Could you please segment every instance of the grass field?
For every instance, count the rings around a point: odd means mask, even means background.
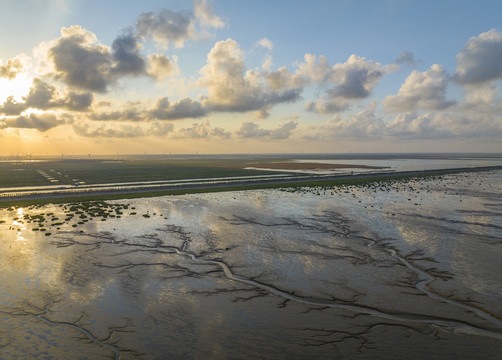
[[[82,194],[60,198],[34,199],[5,201],[0,202],[0,208],[19,207],[27,206],[75,202],[87,203],[99,201],[131,199],[141,197],[141,198],[171,195],[181,195],[197,193],[202,193],[267,189],[280,189],[291,192],[302,191],[306,188],[315,189],[320,192],[327,191],[337,188],[343,188],[346,186],[359,186],[388,187],[395,183],[406,182],[412,179],[417,179],[429,177],[434,177],[441,178],[441,175],[433,174],[424,174],[422,175],[400,175],[381,177],[377,176],[364,178],[353,178],[336,180],[318,181],[308,181],[296,183],[284,184],[277,184],[233,186],[213,188],[191,189],[186,189],[163,191],[157,191],[123,194],[112,194],[95,196]]]
[[[216,177],[223,177],[271,174],[265,171],[247,170],[242,168],[251,159],[233,160],[218,159],[204,160],[123,160],[119,161],[111,160],[95,160],[69,159],[41,162],[0,162],[0,188],[11,187],[73,184],[75,180],[89,184],[169,180],[190,179],[198,179]]]
[[[282,162],[281,167],[287,159],[283,158],[235,157],[233,158],[222,158],[134,159],[109,160],[103,159],[62,159],[46,161],[0,161],[0,188],[52,185],[70,185],[76,182],[88,184],[102,184],[175,180],[265,175],[270,175],[270,171],[260,170],[248,170],[243,168],[265,163],[272,166],[274,162]],[[303,187],[331,188],[347,185],[362,185],[383,181],[387,182],[406,180],[411,177],[430,176],[438,176],[437,172],[432,169],[429,173],[420,171],[413,174],[369,174],[362,177],[350,177],[343,179],[299,179],[293,184],[283,180],[279,183],[252,183],[244,181],[231,185],[198,187],[182,186],[178,189],[145,189],[140,192],[116,192],[103,190],[102,194],[81,193],[62,196],[26,199],[1,199],[0,208],[33,204],[58,203],[70,201],[96,201],[193,193],[202,192],[215,192],[272,188],[286,188],[297,191]],[[445,175],[451,170],[439,170]]]

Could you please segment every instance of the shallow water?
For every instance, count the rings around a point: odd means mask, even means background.
[[[502,350],[502,280],[500,261],[502,248],[502,170],[355,187],[294,191],[264,190],[164,197],[111,202],[104,206],[114,217],[85,216],[85,212],[60,205],[0,210],[0,244],[0,358],[158,359],[171,358],[196,359],[305,359],[316,358],[383,359],[424,358],[449,359],[496,358]],[[32,231],[41,227],[32,216],[44,213],[44,231]],[[53,225],[72,213],[82,213],[60,225]]]
[[[480,155],[471,157],[467,154],[463,156],[457,155],[450,155],[445,154],[432,157],[417,158],[412,156],[393,157],[387,158],[383,156],[370,158],[332,159],[301,160],[303,159],[295,160],[298,162],[313,162],[325,164],[339,164],[362,165],[385,168],[381,170],[369,169],[340,169],[323,172],[326,173],[355,173],[382,172],[395,171],[399,172],[406,171],[421,171],[443,169],[498,166],[502,166],[502,158],[497,155],[484,157]]]

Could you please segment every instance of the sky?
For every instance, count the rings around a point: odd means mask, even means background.
[[[502,2],[497,0],[444,0],[440,1],[384,0],[310,0],[306,1],[224,0],[164,1],[144,0],[0,0],[0,155],[101,154],[342,153],[423,152],[502,152]]]

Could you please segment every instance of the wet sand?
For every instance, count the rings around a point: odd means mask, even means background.
[[[502,171],[445,175],[434,178],[379,182],[368,186],[249,191],[162,197],[81,205],[51,205],[0,210],[0,278],[0,314],[3,326],[0,332],[0,358],[82,358],[161,359],[165,358],[270,359],[421,359],[425,358],[448,359],[496,358],[502,350],[502,278],[500,267],[502,236]]]

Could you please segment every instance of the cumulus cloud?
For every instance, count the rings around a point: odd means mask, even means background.
[[[59,107],[72,111],[87,111],[90,107],[93,101],[93,94],[88,92],[84,93],[78,93],[73,91],[69,91],[66,95],[61,101]]]
[[[395,62],[396,64],[405,65],[415,65],[415,60],[413,55],[414,54],[408,51],[403,51],[400,55],[396,60]]]
[[[477,114],[472,113],[467,115],[461,113],[447,112],[439,112],[422,114],[413,112],[405,112],[398,114],[391,122],[385,121],[376,112],[374,103],[371,107],[351,116],[343,116],[337,114],[325,124],[317,126],[310,126],[303,131],[303,138],[312,141],[331,141],[339,139],[393,139],[437,139],[490,137],[495,138],[502,136],[502,120],[493,113]]]
[[[39,109],[48,109],[53,107],[53,100],[55,96],[56,92],[56,88],[40,79],[36,78],[33,81],[33,85],[30,89],[29,94],[24,98],[27,107],[31,107]]]
[[[0,61],[0,78],[14,79],[17,75],[25,71],[27,67],[27,61],[25,55],[21,55],[12,59],[8,59],[6,63],[2,65]]]
[[[283,89],[275,91],[263,85],[259,74],[252,71],[246,71],[242,53],[236,41],[230,39],[217,42],[208,55],[207,59],[207,63],[200,71],[201,77],[198,81],[198,84],[207,87],[208,95],[204,104],[208,110],[215,111],[243,112],[256,110],[261,111],[265,111],[272,106],[280,103],[291,102],[298,100],[301,89],[297,88],[293,88]]]
[[[389,135],[401,137],[407,137],[426,138],[431,136],[440,137],[446,137],[450,132],[441,131],[437,126],[434,116],[431,114],[425,114],[419,115],[412,113],[403,113],[397,115],[393,122],[389,123],[387,127],[387,132]]]
[[[206,139],[218,137],[227,139],[231,137],[231,133],[219,127],[213,128],[212,129],[209,121],[206,121],[202,123],[193,123],[190,127],[182,128],[175,133],[174,137],[178,138]]]
[[[191,13],[177,12],[165,9],[161,9],[158,13],[149,12],[140,15],[137,20],[136,25],[137,32],[139,36],[153,38],[153,40],[167,48],[171,43],[178,47],[182,47],[187,39],[194,37],[194,26]]]
[[[90,125],[85,122],[81,122],[73,124],[73,128],[76,134],[85,137],[126,138],[132,138],[148,136],[164,136],[173,131],[174,126],[170,123],[160,123],[156,122],[147,126],[138,124],[134,125],[128,124],[104,125],[96,126]]]
[[[214,13],[212,7],[208,4],[206,0],[196,0],[194,6],[194,13],[195,17],[200,23],[203,27],[214,28],[220,28],[225,25],[224,21],[218,16]]]
[[[79,26],[72,26],[69,28],[61,28],[62,37],[56,40],[54,45],[49,51],[49,57],[53,64],[56,77],[68,85],[81,89],[99,92],[106,92],[108,86],[111,80],[111,69],[113,65],[113,59],[109,48],[103,45],[97,43],[97,39],[95,35]]]
[[[262,38],[256,42],[256,46],[260,46],[269,50],[272,50],[273,46],[273,43],[267,38]]]
[[[468,87],[466,90],[465,100],[459,104],[459,108],[464,112],[474,114],[489,114],[502,118],[502,100],[499,96],[499,88],[490,83],[484,85],[475,87]]]
[[[339,115],[335,115],[335,117],[328,121],[327,125],[321,128],[321,132],[329,136],[357,138],[360,137],[380,137],[382,134],[384,123],[382,119],[375,114],[375,110],[371,108],[362,111],[347,118],[344,118]]]
[[[379,79],[387,72],[389,68],[356,55],[351,55],[345,63],[341,64],[335,64],[332,68],[332,72],[329,78],[331,82],[336,83],[336,86],[328,91],[330,97],[340,97],[350,99],[359,99],[368,97],[371,91],[376,85]]]
[[[16,102],[13,96],[9,96],[1,106],[0,104],[0,113],[4,114],[5,115],[18,115],[20,114],[27,109],[27,105],[23,102]]]
[[[298,123],[294,121],[292,121],[282,124],[277,128],[270,131],[270,138],[273,139],[286,139],[290,137],[293,133],[297,127]]]
[[[326,97],[322,97],[316,101],[309,100],[304,106],[305,110],[322,114],[326,114],[340,112],[348,108],[350,104],[350,101],[341,97],[336,97],[330,98]]]
[[[33,81],[33,85],[30,89],[28,94],[23,98],[24,102],[15,102],[13,97],[9,97],[0,108],[0,113],[7,115],[17,115],[30,108],[42,110],[55,109],[64,109],[72,111],[87,111],[91,106],[93,99],[92,92],[80,93],[71,91],[61,94],[57,91],[56,87],[36,77]]]
[[[188,118],[198,118],[207,115],[207,111],[202,106],[199,102],[189,98],[184,98],[171,103],[167,97],[158,97],[151,108],[140,107],[138,103],[126,103],[120,110],[102,111],[96,111],[88,115],[89,119],[99,121],[140,121],[163,120],[174,120]]]
[[[120,111],[100,112],[94,112],[89,115],[89,119],[99,121],[141,121],[145,120],[145,116],[144,116],[143,112],[139,111],[135,108],[126,108]]]
[[[43,114],[31,114],[28,116],[20,116],[16,118],[10,119],[5,118],[4,121],[8,127],[17,128],[37,129],[42,132],[44,132],[50,129],[63,124],[68,123],[70,118],[66,117],[59,117],[54,114],[50,113],[45,113]]]
[[[492,81],[502,79],[502,33],[493,29],[476,37],[470,38],[463,48],[456,56],[457,62],[457,68],[454,77],[457,82],[463,85],[478,85]]]
[[[224,26],[224,22],[212,10],[211,6],[204,0],[195,0],[194,12],[179,12],[166,9],[161,9],[156,13],[152,12],[144,13],[139,16],[136,23],[136,31],[139,36],[143,38],[151,38],[157,43],[166,49],[172,44],[176,47],[183,47],[185,42],[190,39],[194,39],[207,36],[207,29],[212,28],[219,28]]]
[[[304,63],[300,64],[299,69],[299,73],[304,75],[313,81],[329,87],[317,101],[310,101],[305,108],[310,111],[321,113],[329,113],[338,112],[346,109],[352,101],[364,99],[370,96],[371,92],[375,87],[380,79],[387,73],[394,71],[399,67],[396,64],[386,65],[381,64],[356,55],[351,55],[345,63],[340,63],[330,66],[325,57],[322,56],[317,60],[315,56],[310,54],[306,54]]]
[[[483,115],[467,116],[451,113],[428,113],[424,114],[404,113],[396,116],[395,120],[387,125],[386,130],[386,135],[395,136],[400,138],[423,139],[467,138],[486,137],[498,137],[502,136],[502,122],[496,117]]]
[[[28,94],[23,98],[24,102],[18,103],[14,102],[13,98],[9,97],[0,108],[0,113],[3,113],[7,115],[15,115],[19,114],[25,110],[30,108],[42,110],[55,109],[64,109],[72,111],[87,111],[91,106],[93,99],[92,92],[80,93],[72,91],[68,91],[61,95],[54,86],[38,78],[35,78]]]
[[[111,48],[99,43],[95,35],[79,26],[61,29],[62,36],[51,43],[48,52],[48,63],[52,65],[52,74],[57,79],[63,81],[66,85],[77,89],[103,93],[107,92],[110,86],[114,84],[122,77],[148,75],[156,79],[162,80],[178,72],[175,56],[172,61],[168,56],[161,54],[152,54],[146,57],[142,54],[142,47],[137,35],[129,31],[120,34],[113,42]]]
[[[427,110],[443,110],[454,104],[454,101],[446,100],[446,94],[448,79],[445,69],[439,65],[433,64],[430,69],[424,72],[413,71],[407,78],[396,95],[388,96],[382,101],[387,111],[397,112],[406,111],[411,111],[420,108]]]
[[[315,82],[319,83],[323,83],[327,82],[330,75],[332,69],[326,57],[321,55],[318,59],[314,54],[304,54],[304,62],[300,63],[298,67],[298,72],[303,75],[307,78]]]
[[[121,75],[140,75],[145,73],[146,69],[146,63],[140,51],[142,47],[133,34],[129,33],[125,33],[119,36],[112,42],[112,57],[115,62],[113,67],[111,69],[112,74]]]
[[[280,125],[275,129],[270,130],[261,128],[259,125],[253,122],[246,122],[242,123],[240,127],[236,131],[236,135],[242,138],[258,138],[281,139],[287,139],[292,135],[298,124],[296,121],[292,121]]]
[[[159,80],[163,80],[169,77],[178,73],[177,61],[177,57],[173,55],[173,61],[167,55],[161,54],[153,54],[148,57],[149,67],[147,73],[154,78]]]
[[[162,120],[173,120],[187,118],[198,118],[206,115],[207,111],[203,108],[201,103],[189,98],[184,98],[179,100],[174,103],[170,103],[167,97],[161,97],[156,100],[153,108],[148,113],[151,118]]]
[[[268,136],[270,135],[270,130],[267,130],[262,128],[257,124],[253,122],[245,122],[241,124],[241,126],[237,129],[236,133],[239,137],[246,138],[258,138]]]
[[[297,72],[291,72],[286,66],[281,67],[274,71],[266,71],[262,72],[262,75],[267,84],[270,89],[275,91],[284,89],[293,88],[300,89],[307,85],[309,81],[301,74]]]

